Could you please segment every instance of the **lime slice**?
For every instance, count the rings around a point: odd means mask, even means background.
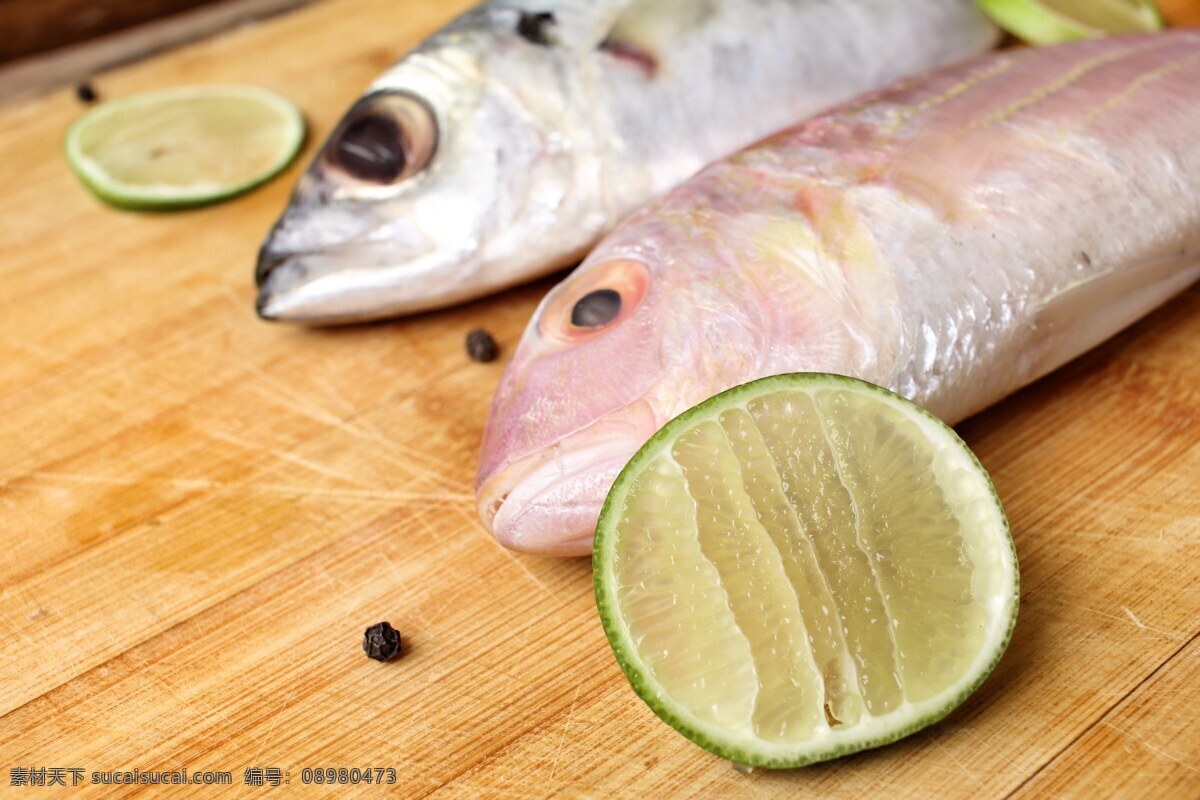
[[[740,765],[780,768],[800,766],[895,741],[944,717],[980,685],[1006,648],[1018,609],[1018,568],[1006,518],[987,474],[961,439],[941,421],[896,394],[853,378],[807,373],[769,377],[721,393],[669,422],[631,459],[609,493],[598,524],[593,561],[598,608],[616,657],[634,689],[658,716],[695,743]]]
[[[1160,30],[1164,25],[1158,10],[1152,0],[978,0],[980,6],[1000,27],[1025,41],[1033,44],[1046,45],[1113,34],[1135,33]]]
[[[290,164],[303,142],[306,126],[298,109],[287,99],[261,88],[241,86],[201,86],[146,92],[106,103],[88,112],[69,129],[64,143],[68,162],[85,185],[103,200],[119,207],[142,209],[168,209],[194,206],[234,196],[266,181]]]

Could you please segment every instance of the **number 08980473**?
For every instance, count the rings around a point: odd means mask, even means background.
[[[373,784],[391,785],[397,783],[397,771],[394,767],[358,768],[333,767],[315,768],[306,768],[300,771],[301,784],[334,785]]]

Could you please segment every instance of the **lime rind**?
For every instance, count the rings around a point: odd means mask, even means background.
[[[1106,30],[1090,25],[1052,8],[1046,6],[1037,0],[977,0],[979,6],[1001,29],[1028,43],[1038,45],[1050,45],[1098,37],[1111,34],[1146,32],[1161,30],[1164,26],[1164,20],[1156,6],[1149,2],[1138,2],[1136,11],[1129,17],[1137,23],[1121,30]]]
[[[931,413],[892,391],[859,379],[828,373],[789,373],[748,382],[725,391],[680,414],[660,429],[634,456],[617,477],[599,516],[593,554],[594,591],[603,628],[619,665],[634,690],[659,718],[700,747],[736,764],[773,769],[796,768],[889,744],[942,720],[974,693],[998,664],[1011,639],[1019,608],[1019,574],[1016,551],[1008,522],[995,487],[977,457],[955,431]],[[800,744],[778,744],[759,739],[751,741],[718,731],[692,717],[685,709],[666,700],[666,695],[642,660],[619,611],[613,567],[614,530],[621,517],[633,477],[669,449],[682,432],[764,394],[781,390],[814,390],[842,387],[883,398],[923,428],[932,440],[956,444],[959,454],[966,457],[985,486],[1000,525],[999,536],[1006,544],[999,553],[1012,577],[1011,591],[996,596],[997,606],[988,618],[1006,622],[994,627],[975,661],[957,684],[930,700],[914,703],[907,700],[897,709],[841,730],[827,729],[822,736]]]
[[[148,91],[104,103],[81,117],[70,126],[63,140],[64,154],[73,172],[95,196],[112,206],[134,211],[180,210],[205,206],[243,194],[271,180],[293,163],[307,136],[307,125],[299,108],[281,95],[260,87],[236,85],[203,85]],[[111,177],[106,170],[82,150],[81,135],[89,126],[101,123],[115,115],[155,106],[166,100],[182,101],[192,98],[210,98],[216,95],[254,99],[277,113],[284,122],[281,128],[286,134],[281,140],[277,160],[245,180],[229,183],[212,182],[202,184],[194,183],[185,188],[169,183],[131,187]]]

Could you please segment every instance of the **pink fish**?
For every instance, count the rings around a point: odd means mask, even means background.
[[[721,390],[757,377],[792,371],[826,371],[856,376],[894,389],[953,423],[987,406],[1114,334],[1200,278],[1200,31],[1184,31],[1006,52],[911,79],[824,114],[709,167],[687,183],[629,217],[538,308],[498,389],[485,435],[477,485],[479,514],[500,542],[518,550],[567,555],[589,553],[598,511],[618,471],[655,430],[678,413]]]

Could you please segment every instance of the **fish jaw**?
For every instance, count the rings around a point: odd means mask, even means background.
[[[502,218],[490,213],[457,215],[433,198],[398,212],[395,218],[368,232],[326,244],[288,248],[277,234],[270,235],[259,252],[256,274],[258,282],[257,312],[263,319],[307,323],[330,323],[379,319],[441,308],[508,287],[564,267],[581,257],[597,223],[578,216],[569,236],[556,237],[535,219]],[[534,261],[527,251],[508,247],[516,237],[541,237],[547,247]],[[548,175],[543,193],[555,194],[557,183]]]
[[[256,303],[256,312],[263,320],[323,324],[337,324],[381,319],[396,314],[414,313],[458,301],[461,295],[453,290],[456,282],[412,262],[397,264],[410,275],[400,286],[405,290],[398,293],[396,281],[383,269],[346,270],[345,250],[330,252],[317,251],[276,260],[270,254],[259,257],[274,265],[259,291]]]
[[[486,454],[477,483],[477,508],[484,526],[504,546],[514,550],[560,556],[585,556],[591,553],[596,521],[609,490],[626,463],[658,428],[657,418],[647,402],[639,400],[544,448],[490,470]]]
[[[260,250],[256,275],[259,291],[256,307],[260,317],[269,320],[309,323],[340,323],[382,318],[392,314],[418,312],[459,300],[464,288],[484,266],[470,246],[474,233],[466,218],[449,216],[426,218],[411,212],[391,221],[361,213],[367,224],[340,225],[331,208],[308,210],[301,207],[289,212],[274,229]],[[440,243],[459,240],[467,243],[455,249]]]

